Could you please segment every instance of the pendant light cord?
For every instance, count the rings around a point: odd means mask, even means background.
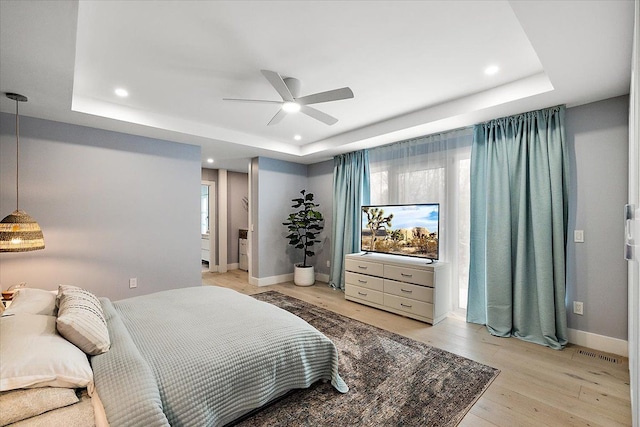
[[[18,108],[19,102],[16,98],[16,210],[19,210],[19,113]]]

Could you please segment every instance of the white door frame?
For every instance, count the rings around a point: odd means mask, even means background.
[[[223,273],[228,272],[228,239],[227,206],[228,191],[227,182],[227,169],[218,169],[218,186],[217,199],[219,208],[218,215],[218,272]]]
[[[628,213],[625,230],[625,256],[630,260],[628,264],[628,334],[629,356],[630,386],[630,397],[632,409],[632,427],[640,427],[640,267],[639,263],[640,253],[640,117],[640,56],[638,52],[640,45],[640,2],[635,1],[635,17],[632,62],[632,74],[629,107],[629,198],[628,202],[634,209]]]

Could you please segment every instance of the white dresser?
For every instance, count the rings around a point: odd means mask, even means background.
[[[345,255],[345,295],[346,299],[412,318],[432,324],[436,324],[446,317],[450,309],[449,264],[441,262],[429,263],[423,259],[371,253]]]
[[[239,269],[244,271],[248,271],[248,229],[239,229]]]
[[[209,235],[202,235],[201,242],[201,255],[202,261],[210,262],[210,239]]]
[[[248,240],[245,238],[240,238],[239,241],[239,269],[244,271],[248,271]]]

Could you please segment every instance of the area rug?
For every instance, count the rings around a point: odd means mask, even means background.
[[[339,350],[339,373],[350,388],[347,394],[340,394],[327,383],[317,383],[308,389],[297,390],[277,402],[241,421],[238,426],[446,426],[456,426],[497,375],[499,370],[431,346],[369,325],[274,291],[253,295],[256,299],[274,304],[304,319],[332,340]]]

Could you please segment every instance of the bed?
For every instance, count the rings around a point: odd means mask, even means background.
[[[46,387],[48,391],[73,389],[78,401],[49,410],[20,422],[37,423],[37,419],[80,406],[95,417],[92,422],[76,425],[147,426],[224,426],[295,389],[305,388],[317,381],[330,381],[336,392],[346,393],[349,389],[338,373],[337,350],[331,341],[303,320],[286,311],[229,289],[209,286],[167,291],[113,302],[105,298],[98,298],[79,288],[62,286],[56,295],[38,290],[20,291],[12,305],[0,320],[0,371],[0,414],[7,396],[14,398],[21,393],[34,393],[35,389]],[[61,346],[65,341],[80,352],[64,349],[67,368],[78,372],[48,373],[39,377],[31,372],[19,372],[44,363],[55,346]],[[47,300],[46,308],[21,310],[28,293]],[[44,332],[49,343],[36,343]],[[34,324],[37,334],[27,331]],[[27,366],[20,366],[27,353]],[[89,370],[82,362],[82,356],[90,365]],[[69,316],[69,309],[79,312]],[[48,348],[35,354],[38,348]]]

